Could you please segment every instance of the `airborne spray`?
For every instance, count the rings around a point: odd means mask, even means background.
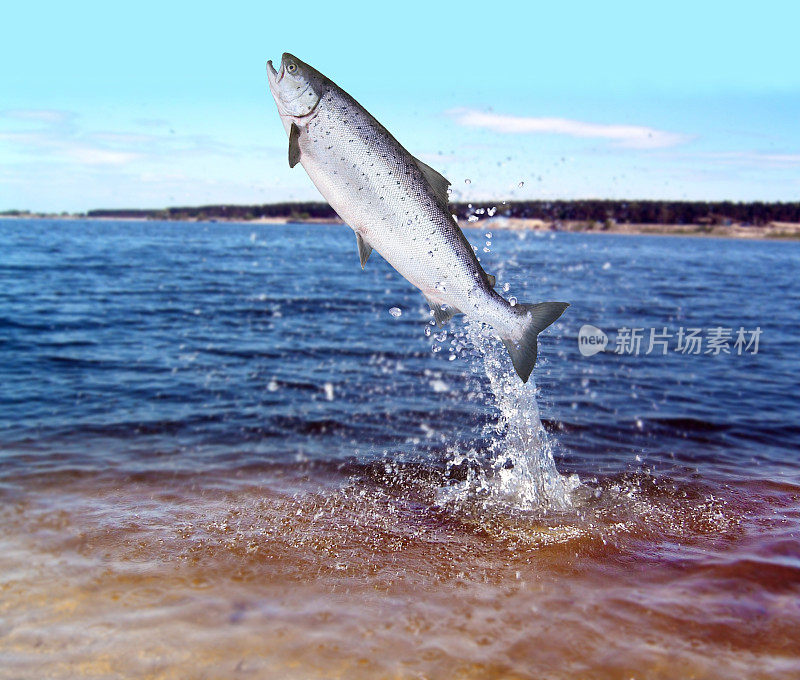
[[[508,359],[494,333],[482,324],[468,320],[459,336],[463,336],[463,344],[472,347],[469,360],[477,364],[476,369],[488,378],[488,391],[478,391],[495,412],[494,419],[485,426],[484,433],[489,443],[482,451],[452,452],[447,468],[466,465],[468,471],[466,480],[440,489],[437,498],[443,504],[478,503],[488,508],[495,506],[509,506],[526,510],[562,511],[573,507],[572,492],[580,486],[578,475],[560,475],[555,465],[552,443],[542,424],[533,379],[523,386],[508,368]]]

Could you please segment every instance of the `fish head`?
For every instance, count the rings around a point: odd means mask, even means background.
[[[324,91],[325,78],[315,69],[288,53],[283,53],[279,68],[275,69],[271,60],[267,62],[267,72],[270,90],[275,100],[281,115],[293,118],[301,118],[312,113],[318,104]]]

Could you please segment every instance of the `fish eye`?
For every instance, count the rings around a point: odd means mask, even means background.
[[[293,63],[289,63],[286,67],[286,71],[290,73],[292,73],[296,70],[297,66]]]

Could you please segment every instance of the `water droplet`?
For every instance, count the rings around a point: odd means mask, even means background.
[[[424,334],[427,338],[428,337],[431,335],[431,329],[430,325],[426,325],[424,329]]]
[[[430,382],[430,386],[432,387],[433,391],[439,393],[446,392],[449,390],[449,386],[443,380],[439,379],[435,379]]]
[[[389,312],[392,316],[396,318],[401,316],[402,315],[402,311],[400,308],[396,307],[391,307],[393,308],[390,308]]]
[[[324,385],[325,396],[328,401],[332,401],[334,397],[334,387],[332,383],[326,382]]]
[[[471,184],[471,179],[465,179],[465,184]]]
[[[504,292],[508,292],[510,289],[510,284],[507,282],[503,284],[502,288]]]
[[[519,181],[518,188],[522,188],[524,185],[524,181],[521,181],[520,183]]]
[[[489,231],[485,233],[485,238],[490,239],[492,238],[492,233],[493,232]]]
[[[279,388],[278,382],[273,379],[268,383],[267,387],[268,391],[273,392],[277,391]]]
[[[508,299],[509,303],[511,306],[515,306],[517,303],[517,298],[514,296],[510,296]]]

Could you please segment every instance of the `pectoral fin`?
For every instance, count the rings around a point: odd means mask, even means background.
[[[444,177],[438,172],[420,160],[415,158],[416,162],[426,179],[433,189],[436,196],[440,203],[446,208],[449,202],[449,198],[447,192],[451,182]]]
[[[432,300],[425,295],[427,303],[428,303],[433,313],[437,326],[442,326],[448,322],[454,315],[463,313],[459,310],[450,306],[444,306],[437,302]]]
[[[371,245],[365,241],[361,234],[356,233],[357,243],[361,265],[363,270],[373,249]]]
[[[295,123],[292,123],[290,128],[289,137],[288,159],[290,168],[292,168],[299,162],[301,154],[299,144],[299,129]]]
[[[496,285],[496,277],[493,275],[486,274],[487,280],[490,287],[490,288],[494,288]]]

